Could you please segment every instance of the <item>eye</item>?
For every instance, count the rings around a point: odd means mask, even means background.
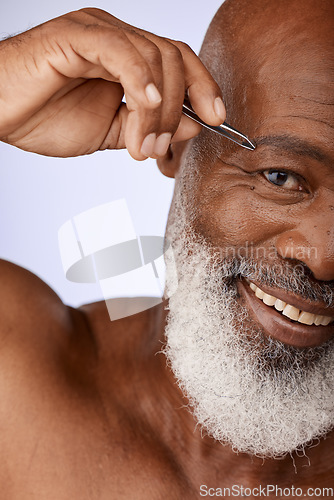
[[[271,169],[263,172],[263,174],[268,181],[273,184],[277,186],[282,187],[285,189],[296,191],[305,191],[302,183],[300,177],[294,174],[284,171]]]

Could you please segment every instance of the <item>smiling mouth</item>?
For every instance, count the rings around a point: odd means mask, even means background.
[[[307,325],[311,325],[314,324],[318,326],[326,326],[331,323],[334,319],[333,317],[329,316],[315,314],[298,309],[291,305],[272,295],[266,293],[256,285],[250,281],[249,286],[254,292],[257,298],[259,298],[265,304],[270,307],[274,307],[278,311],[291,320]]]
[[[334,316],[319,314],[324,307],[315,307],[308,303],[298,306],[298,299],[291,295],[291,301],[294,305],[289,303],[289,295],[285,292],[278,291],[277,295],[284,295],[284,297],[278,297],[265,291],[254,283],[245,279],[238,282],[238,288],[241,296],[244,300],[249,311],[254,320],[261,325],[265,334],[289,345],[302,348],[305,347],[314,347],[320,345],[330,339],[334,334]],[[304,307],[309,310],[304,310]]]

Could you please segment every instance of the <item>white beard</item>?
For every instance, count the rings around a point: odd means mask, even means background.
[[[262,457],[281,457],[296,450],[303,451],[305,447],[326,434],[334,425],[334,345],[332,341],[321,347],[299,350],[266,337],[250,319],[247,310],[237,301],[236,276],[255,276],[252,264],[244,260],[221,262],[206,245],[197,238],[186,221],[178,196],[176,200],[177,215],[174,224],[169,224],[167,236],[172,245],[178,268],[178,278],[177,291],[170,297],[165,353],[182,391],[188,399],[195,418],[205,432],[223,444],[230,444],[235,451],[250,453]],[[176,287],[174,274],[169,272],[168,259],[166,280],[167,290]],[[289,276],[289,287],[304,292],[304,275],[292,284]],[[330,303],[333,298],[328,287],[323,293],[323,299]],[[271,283],[276,279],[271,275]]]

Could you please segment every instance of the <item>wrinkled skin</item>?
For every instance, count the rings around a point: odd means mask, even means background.
[[[219,14],[212,24],[202,51],[202,57],[223,90],[228,111],[227,119],[253,138],[258,146],[253,154],[206,133],[195,140],[198,149],[207,153],[196,162],[199,174],[191,186],[195,209],[193,228],[218,249],[246,247],[247,242],[274,266],[282,265],[285,261],[305,264],[314,280],[332,284],[334,279],[334,223],[333,120],[334,61],[332,32],[334,13],[332,4],[325,2],[314,12],[312,5],[300,16],[297,3],[283,2],[272,19],[268,19],[270,2],[255,2],[252,17],[247,20],[246,8],[230,23],[229,13],[235,8],[233,2],[226,4],[225,18]],[[288,332],[277,332],[283,327],[280,323],[268,332],[287,343],[301,347],[314,345],[331,337],[331,332],[317,341],[309,340],[303,332],[301,339],[293,339]],[[269,169],[286,170],[290,173],[289,184],[277,186],[268,181],[264,175]],[[282,295],[282,299],[304,310],[308,302]],[[333,315],[334,308],[325,310],[323,304],[317,303],[311,313]],[[212,49],[213,44],[220,46],[224,55],[221,61]],[[233,45],[227,42],[239,32],[241,43]],[[261,26],[267,26],[261,36],[257,35],[261,30]],[[253,37],[253,41],[247,50],[247,41]],[[231,70],[231,61],[237,61]],[[276,290],[264,290],[270,293]]]
[[[262,460],[233,452],[199,432],[162,354],[158,356],[164,336],[165,312],[162,306],[126,319],[110,322],[104,303],[85,306],[77,310],[65,307],[52,291],[35,276],[11,264],[1,262],[1,422],[2,465],[0,470],[3,495],[5,499],[42,498],[198,498],[201,483],[216,487],[230,487],[235,484],[251,487],[268,484],[284,487],[333,487],[333,433],[307,452],[311,467],[305,457],[294,456],[297,476],[290,456],[280,460]],[[305,252],[304,264],[310,269],[312,280],[330,283],[334,280],[333,210],[334,202],[333,145],[333,6],[330,0],[283,1],[278,3],[262,0],[254,1],[250,12],[248,1],[228,0],[215,19],[202,50],[202,57],[223,91],[229,122],[257,141],[258,149],[252,153],[203,133],[191,143],[205,151],[205,159],[198,162],[199,175],[188,186],[195,208],[194,228],[216,247],[243,246],[247,240],[266,249],[276,247],[276,260],[301,261],[295,256],[298,249],[316,246],[317,254]],[[177,142],[157,163],[164,174],[178,177],[185,169],[187,151],[183,142]],[[283,167],[303,177],[305,181],[294,182],[292,190],[274,186],[259,171]],[[139,155],[140,137],[132,142],[133,156]],[[283,139],[267,139],[274,136],[294,136],[294,142]]]

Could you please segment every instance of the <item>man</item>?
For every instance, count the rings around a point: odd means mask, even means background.
[[[203,496],[274,496],[288,498],[299,496],[329,497],[334,486],[334,452],[333,441],[334,407],[333,281],[334,277],[333,220],[333,8],[331,0],[251,1],[227,0],[218,12],[207,33],[201,57],[214,79],[188,47],[128,26],[102,11],[91,9],[68,14],[1,44],[1,103],[0,138],[23,149],[53,156],[74,156],[101,149],[126,147],[134,158],[156,157],[162,173],[176,177],[176,188],[167,231],[178,265],[178,288],[166,307],[161,305],[132,317],[110,323],[104,302],[75,309],[67,308],[40,279],[9,263],[1,262],[1,406],[2,494],[5,499],[130,498],[199,498]],[[257,149],[252,153],[203,130],[180,114],[186,88],[195,111],[209,124],[216,125],[225,119],[224,98],[229,120],[257,142]],[[173,274],[167,271],[167,289],[175,284]],[[124,92],[127,105],[120,104]]]

